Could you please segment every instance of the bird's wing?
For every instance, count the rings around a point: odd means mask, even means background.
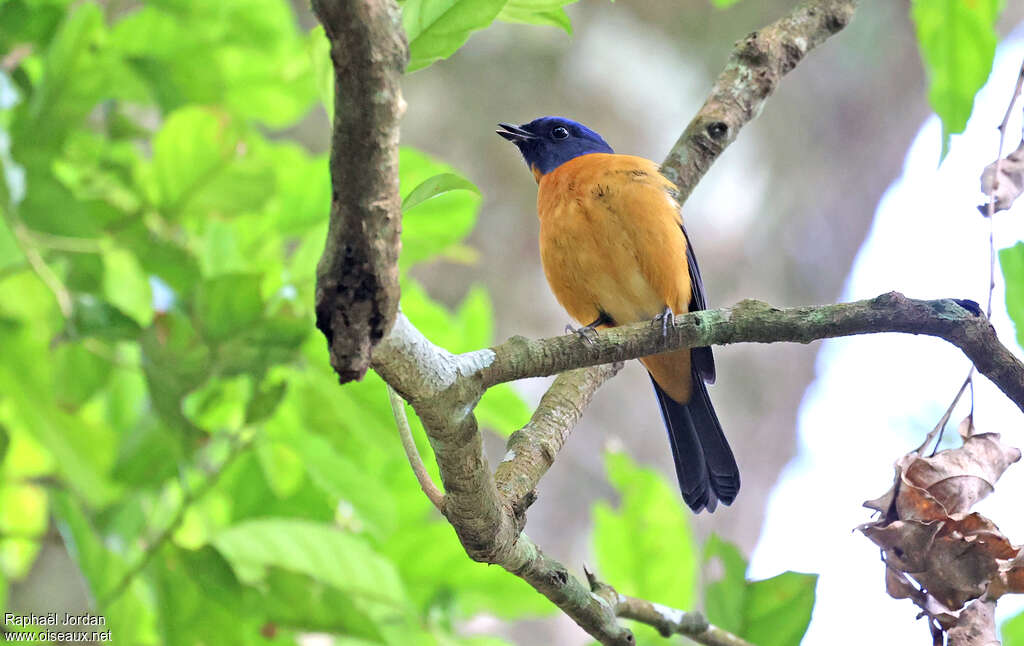
[[[685,230],[685,226],[681,225],[683,234],[686,239],[686,255],[691,287],[691,299],[689,308],[691,312],[707,309],[705,292],[699,267],[693,247],[689,237]],[[691,354],[692,368],[706,383],[713,384],[716,379],[716,373],[713,353],[711,347],[694,348]]]

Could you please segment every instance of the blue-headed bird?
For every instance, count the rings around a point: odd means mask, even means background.
[[[517,146],[538,183],[539,246],[545,275],[557,300],[581,327],[576,331],[585,337],[596,329],[648,320],[667,325],[674,315],[707,308],[699,267],[682,223],[676,186],[660,173],[659,165],[645,158],[615,153],[600,135],[574,120],[548,116],[520,125],[500,124],[498,134]],[[739,471],[705,387],[716,379],[712,348],[699,347],[640,358],[651,377],[669,439],[683,499],[693,511],[714,510],[719,501],[729,505],[737,494],[740,482]]]

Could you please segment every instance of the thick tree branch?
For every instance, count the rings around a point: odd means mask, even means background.
[[[394,0],[313,0],[313,9],[324,27],[335,72],[334,118],[330,162],[332,197],[329,228],[324,252],[317,269],[316,302],[317,326],[327,339],[331,361],[342,383],[361,378],[369,366],[372,348],[390,330],[397,310],[399,295],[397,262],[400,245],[401,216],[398,183],[398,121],[404,109],[399,82],[409,56],[399,9]]]
[[[498,489],[519,517],[535,499],[534,488],[551,465],[598,388],[622,369],[622,363],[616,363],[565,372],[559,375],[541,400],[529,423],[511,435],[507,443],[506,457],[498,467],[495,474]]]
[[[784,75],[793,69],[809,51],[846,26],[852,17],[858,0],[805,0],[787,16],[737,42],[724,71],[719,75],[705,103],[687,127],[662,164],[662,173],[678,186],[680,203],[684,202],[700,180],[724,149],[735,140],[741,128],[759,114],[767,98],[776,88]]]
[[[493,348],[493,361],[474,375],[481,390],[499,383],[530,377],[544,376],[582,367],[635,358],[681,348],[749,342],[762,343],[785,342],[807,343],[818,339],[887,332],[927,335],[941,338],[961,349],[982,373],[1024,411],[1024,365],[999,340],[993,327],[973,302],[947,299],[925,301],[907,298],[898,293],[892,292],[869,300],[821,306],[778,309],[759,301],[745,300],[730,308],[697,312],[679,316],[663,338],[660,327],[642,323],[610,329],[597,334],[591,343],[584,343],[574,335],[534,340],[515,337]]]

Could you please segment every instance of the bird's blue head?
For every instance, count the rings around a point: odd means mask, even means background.
[[[519,126],[502,123],[496,133],[515,144],[519,149],[528,165],[538,179],[562,164],[576,157],[591,153],[614,153],[612,149],[598,133],[575,121],[561,117],[545,116]]]

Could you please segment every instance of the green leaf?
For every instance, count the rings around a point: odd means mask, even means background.
[[[111,475],[119,481],[131,487],[152,487],[156,486],[175,474],[185,457],[182,447],[181,434],[154,416],[147,416],[134,426],[124,431],[118,450],[118,456]]]
[[[263,310],[263,303],[260,293],[261,276],[256,274],[226,274],[203,281],[197,289],[195,311],[201,327],[208,339],[215,341],[224,340],[242,331],[260,318]]]
[[[70,415],[57,405],[52,363],[39,359],[48,355],[48,338],[35,336],[27,327],[9,328],[0,324],[0,345],[4,350],[4,361],[0,362],[0,389],[7,405],[0,407],[0,420],[13,434],[24,433],[45,449],[52,458],[58,473],[78,495],[93,504],[105,503],[117,493],[105,476],[114,455],[115,436],[110,429],[97,420]],[[19,292],[12,288],[8,296],[15,299]]]
[[[505,22],[553,26],[562,29],[568,34],[572,33],[571,22],[563,7],[577,0],[509,0],[498,15],[498,19]]]
[[[754,582],[748,587],[744,610],[746,627],[741,636],[760,646],[799,646],[809,624],[814,603],[817,575],[792,572],[785,572],[770,579]]]
[[[473,183],[461,176],[454,173],[441,173],[423,181],[404,198],[401,207],[403,212],[411,209],[423,202],[437,196],[453,190],[466,190],[480,195],[480,191]]]
[[[722,9],[730,7],[738,3],[741,0],[711,0],[712,4],[716,7]]]
[[[214,550],[208,547],[193,552],[168,546],[158,552],[158,557],[150,569],[154,582],[155,607],[160,614],[160,643],[170,646],[195,646],[199,644],[217,644],[225,646],[245,646],[276,643],[262,638],[260,632],[265,623],[262,610],[258,606],[255,594],[239,584],[225,560]]]
[[[48,501],[46,493],[42,487],[32,484],[21,484],[16,482],[6,483],[0,482],[0,535],[7,534],[12,534],[20,536],[42,536],[48,525]]]
[[[10,434],[6,427],[2,424],[0,424],[0,466],[1,468],[6,457],[8,449],[10,445]]]
[[[65,343],[56,349],[53,356],[55,372],[55,396],[58,403],[67,409],[76,410],[107,384],[111,375],[112,366],[109,360],[88,349],[79,343]]]
[[[639,467],[625,454],[608,453],[605,459],[610,481],[621,495],[621,502],[617,511],[601,501],[594,506],[595,522],[594,538],[599,574],[604,580],[615,581],[616,589],[625,594],[645,598],[677,608],[691,608],[694,600],[698,568],[697,550],[688,519],[688,515],[675,487],[669,484],[664,477],[651,469]]]
[[[308,577],[273,568],[268,573],[262,602],[266,608],[268,619],[280,625],[298,628],[310,632],[323,632],[344,635],[376,643],[385,643],[384,636],[371,615],[347,595],[335,588]]]
[[[1003,646],[1024,646],[1024,611],[1003,622],[1000,628],[1001,637]]]
[[[271,384],[261,383],[246,406],[245,413],[245,423],[250,425],[264,420],[272,415],[286,394],[288,384],[285,380]]]
[[[114,90],[107,83],[109,61],[104,60],[104,51],[100,44],[104,36],[103,15],[99,6],[92,3],[81,3],[68,13],[45,53],[42,78],[33,92],[24,121],[15,127],[15,141],[31,139],[32,146],[44,149],[56,149],[72,127],[79,125],[101,96]]]
[[[110,303],[129,315],[140,325],[150,325],[154,315],[152,290],[147,276],[140,263],[134,255],[124,249],[112,249],[103,253],[103,262],[105,266],[103,285],[103,291]]]
[[[371,549],[365,541],[358,537],[335,529],[325,524],[290,518],[266,518],[251,520],[232,526],[215,537],[213,543],[231,564],[239,579],[248,583],[265,579],[267,568],[273,567],[308,576],[362,599],[396,603],[404,603],[405,593],[393,565]]]
[[[257,454],[264,471],[266,480],[276,495],[280,498],[287,498],[295,494],[304,482],[305,468],[302,459],[298,453],[286,444],[282,442],[263,442],[257,448]]]
[[[198,192],[216,179],[228,166],[239,152],[239,134],[227,114],[210,108],[196,107],[186,107],[171,114],[153,140],[153,171],[155,183],[157,204],[166,215],[176,215]]]
[[[744,629],[744,607],[747,584],[745,576],[747,562],[736,546],[723,540],[713,533],[704,545],[704,559],[707,564],[717,562],[722,575],[718,580],[707,584],[704,591],[705,599],[704,607],[709,621],[730,632],[739,633]]]
[[[291,144],[280,144],[274,146],[270,155],[273,159],[277,190],[274,198],[269,202],[267,211],[276,226],[276,232],[280,235],[289,235],[303,233],[327,221],[329,214],[331,191],[328,160],[326,154],[313,156],[307,153],[302,147]],[[322,251],[323,235],[319,235],[319,245]]]
[[[363,523],[367,523],[369,531],[378,536],[382,536],[394,531],[397,519],[393,494],[375,477],[357,462],[339,453],[323,438],[304,432],[290,440],[290,445],[300,457],[310,478],[319,486],[331,495],[336,507],[350,505]]]
[[[212,433],[228,431],[236,431],[241,428],[245,420],[245,413],[252,389],[251,380],[247,375],[231,379],[214,378],[207,381],[204,385],[187,395],[182,404],[183,413],[198,427]]]
[[[403,23],[409,43],[410,59],[407,71],[411,72],[425,67],[438,60],[449,57],[463,45],[472,32],[487,27],[497,17],[507,0],[407,0],[403,5]]]
[[[705,546],[705,561],[718,561],[722,577],[705,587],[705,608],[709,621],[760,646],[798,646],[808,628],[815,599],[817,575],[787,572],[765,580],[751,582],[745,581],[746,562],[736,547],[712,535]]]
[[[192,293],[201,276],[197,259],[186,247],[171,239],[160,236],[140,222],[136,222],[117,234],[117,242],[135,255],[136,259],[146,272],[158,277],[175,292],[176,297],[183,300],[188,298]]]
[[[151,326],[144,331],[141,341],[142,365],[153,406],[165,421],[177,429],[188,432],[197,430],[182,412],[182,403],[186,395],[200,386],[207,379],[210,362],[210,348],[205,345],[187,317],[173,311],[156,318]]]
[[[100,291],[104,275],[104,266],[102,256],[97,253],[74,253],[67,256],[68,267],[64,285],[72,292],[86,292],[95,293]],[[0,259],[0,265],[4,264]]]
[[[467,190],[449,190],[425,201],[419,200],[416,206],[403,209],[402,252],[399,264],[404,268],[437,255],[450,246],[463,240],[473,228],[481,199],[478,192]],[[438,175],[449,174],[457,175],[450,167],[414,149],[403,147],[400,151],[400,190],[404,203],[422,185]]]
[[[74,298],[72,313],[68,326],[69,335],[73,338],[94,337],[110,341],[133,340],[138,338],[142,329],[136,321],[114,306],[109,303],[89,294],[79,294]]]
[[[1019,242],[1013,246],[999,250],[999,259],[1004,278],[1006,295],[1005,295],[1007,311],[1016,328],[1018,345],[1024,348],[1024,243]]]
[[[943,129],[942,159],[948,151],[951,135],[963,132],[972,111],[975,94],[984,84],[991,71],[997,39],[995,25],[1005,0],[914,0],[911,9],[923,62],[929,79],[929,102],[942,121]]]

